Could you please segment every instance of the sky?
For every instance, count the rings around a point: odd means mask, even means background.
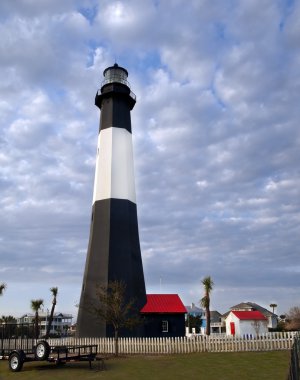
[[[300,1],[286,0],[79,0],[1,0],[0,5],[0,244],[0,283],[5,282],[8,288],[0,299],[0,314],[19,316],[30,311],[30,299],[44,298],[44,309],[51,308],[50,287],[59,287],[57,311],[77,314],[88,242],[100,111],[94,104],[94,97],[103,79],[103,70],[116,62],[128,70],[131,89],[138,97],[132,115],[135,175],[140,240],[147,293],[178,293],[185,304],[198,304],[203,295],[202,279],[210,275],[214,282],[211,298],[211,309],[224,313],[237,303],[250,301],[269,308],[270,303],[277,303],[277,314],[284,314],[293,306],[300,305],[300,131],[299,127],[300,53]]]

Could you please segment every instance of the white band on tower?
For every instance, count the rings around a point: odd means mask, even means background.
[[[97,153],[93,198],[93,205],[96,201],[100,200],[113,198],[130,200],[131,202],[136,203],[135,185],[134,178],[133,153],[132,138],[132,134],[123,128],[112,127],[101,130],[98,137],[98,144]]]

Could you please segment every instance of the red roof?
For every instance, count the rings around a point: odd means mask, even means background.
[[[238,319],[243,320],[267,320],[267,318],[259,311],[232,311],[232,312]]]
[[[177,294],[147,294],[147,302],[145,306],[141,309],[141,313],[188,313],[180,298]]]

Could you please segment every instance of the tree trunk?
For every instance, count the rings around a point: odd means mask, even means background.
[[[117,358],[119,353],[118,350],[119,352],[118,347],[118,329],[115,329],[115,339],[114,337],[115,341],[115,355]]]
[[[36,311],[35,314],[35,338],[38,339],[39,337],[39,325],[38,327],[39,320],[38,311]]]
[[[208,307],[206,310],[206,335],[210,335],[210,311]]]
[[[50,332],[53,319],[55,307],[56,306],[56,302],[53,301],[51,310],[48,323],[47,326],[46,339],[50,338],[49,337]]]

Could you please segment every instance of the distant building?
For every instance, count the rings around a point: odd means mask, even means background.
[[[176,337],[185,336],[185,315],[187,311],[180,298],[177,294],[147,294],[147,302],[140,312],[144,320],[145,337]]]
[[[266,317],[259,311],[248,311],[242,310],[244,311],[231,311],[227,316],[225,320],[226,324],[226,334],[228,335],[240,337],[255,337],[264,334],[268,332],[268,326],[267,328],[268,321]]]
[[[210,311],[210,333],[212,334],[216,334],[225,333],[225,325],[223,321],[222,320],[222,315],[217,311]],[[204,312],[203,319],[201,329],[201,333],[204,334],[206,333],[206,316]]]
[[[71,325],[69,329],[69,334],[67,335],[74,336],[75,336],[76,332],[77,324],[75,323]]]
[[[187,322],[186,333],[187,335],[197,333],[206,334],[206,317],[205,310],[196,306],[193,302],[190,306],[185,306],[187,310],[187,314],[186,318]],[[210,317],[211,321],[210,326],[210,334],[221,333],[225,333],[225,324],[222,320],[222,315],[217,311],[210,311]],[[191,327],[191,323],[189,323],[189,318],[190,316],[194,318],[201,318],[199,332],[197,327]]]
[[[190,315],[194,317],[202,317],[203,313],[204,315],[204,311],[203,309],[198,307],[193,303],[190,304],[192,305],[185,305],[185,307],[187,311],[188,315]]]
[[[187,313],[185,317],[186,321],[186,334],[188,337],[191,333],[192,334],[200,333],[200,331],[202,324],[202,316],[204,315],[204,311],[203,309],[198,307],[193,303],[190,304],[192,305],[185,305],[185,307],[187,311]]]
[[[278,320],[278,316],[265,308],[255,303],[251,302],[243,302],[238,304],[231,307],[229,311],[222,316],[222,320],[225,320],[228,315],[231,311],[260,311],[267,319],[267,328],[269,329],[273,329],[277,328]]]
[[[50,334],[52,335],[65,336],[69,334],[69,330],[72,324],[72,320],[73,316],[71,314],[59,313],[54,313],[53,320],[51,326]],[[46,312],[40,312],[39,317],[40,335],[41,337],[45,335],[49,321],[50,314]],[[17,324],[21,324],[34,323],[35,314],[28,313],[17,319]]]

